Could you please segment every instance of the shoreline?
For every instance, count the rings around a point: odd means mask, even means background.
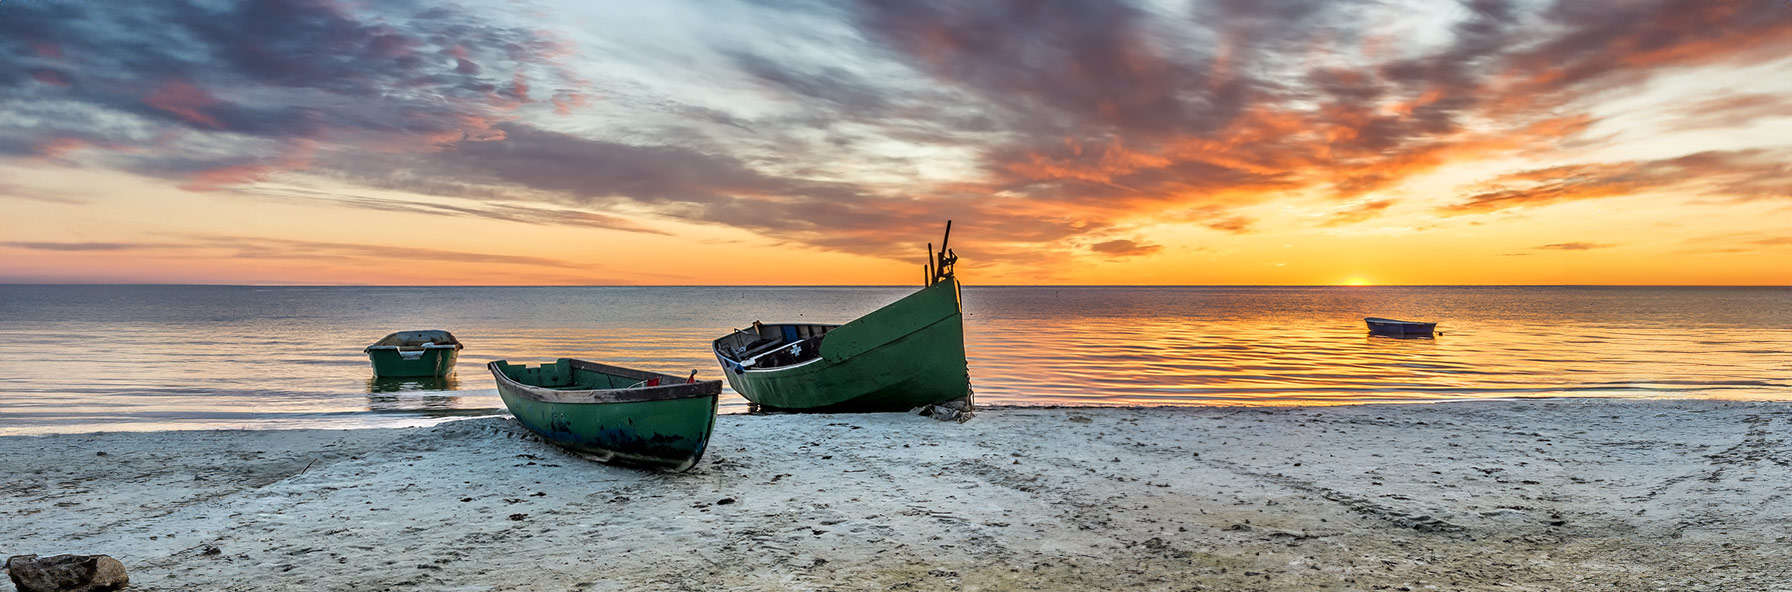
[[[1000,403],[977,403],[977,411],[1020,411],[1042,409],[1073,410],[1151,410],[1210,409],[1318,409],[1354,407],[1503,403],[1534,401],[1690,402],[1792,404],[1792,394],[1777,398],[1707,396],[1703,397],[1630,395],[1516,395],[1480,398],[1414,399],[1383,399],[1359,401],[1323,401],[1265,398],[1259,403],[1249,399],[1225,399],[1207,404],[1134,405],[1130,404]],[[138,433],[286,431],[320,430],[337,431],[425,428],[457,421],[510,417],[508,409],[498,406],[482,408],[457,408],[427,411],[362,411],[299,413],[293,415],[339,419],[341,425],[308,425],[291,418],[270,418],[255,420],[264,422],[287,421],[292,425],[239,423],[234,426],[195,424],[181,427],[145,422],[119,422],[113,425],[127,429],[93,429],[77,431],[22,432],[20,427],[0,427],[0,438]],[[743,403],[718,408],[718,416],[754,416]],[[385,421],[356,424],[353,419],[361,416],[390,418]],[[802,412],[772,411],[757,414],[764,416],[791,415],[812,415]],[[207,418],[193,418],[193,421],[213,421]],[[169,422],[186,421],[174,417]],[[495,389],[488,389],[495,399]]]
[[[983,406],[970,423],[953,424],[905,414],[721,415],[706,459],[688,474],[650,473],[590,463],[541,442],[505,417],[461,419],[415,428],[107,432],[0,437],[0,454],[12,465],[0,485],[0,537],[6,554],[106,553],[124,561],[136,590],[400,589],[405,590],[666,589],[938,589],[1087,588],[1304,590],[1309,589],[1771,589],[1792,579],[1781,553],[1792,525],[1792,445],[1779,436],[1792,427],[1792,403],[1746,401],[1577,397],[1328,406]]]

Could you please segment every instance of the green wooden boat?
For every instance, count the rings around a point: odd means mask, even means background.
[[[843,325],[813,324],[755,324],[714,340],[714,352],[732,388],[762,410],[845,411],[896,411],[971,397],[965,352],[960,290],[951,270],[957,258],[943,242],[936,258],[929,244],[930,263],[926,270],[927,285],[915,293]]]
[[[363,349],[371,360],[375,377],[432,377],[445,376],[452,373],[459,353],[463,346],[450,332],[439,330],[394,332]]]
[[[713,429],[721,380],[696,382],[693,376],[685,378],[565,358],[533,367],[498,361],[489,363],[501,399],[521,424],[552,442],[600,461],[684,471],[699,462]]]

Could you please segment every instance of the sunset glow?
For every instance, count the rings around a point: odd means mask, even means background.
[[[917,284],[927,245],[952,218],[961,277],[969,284],[1792,284],[1792,5],[1779,1],[1266,3],[1155,1],[744,3],[370,3],[264,0],[230,4],[3,2],[0,14],[0,282],[338,284]]]

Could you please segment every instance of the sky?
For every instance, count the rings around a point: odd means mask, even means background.
[[[965,284],[1621,284],[1792,285],[1792,1],[1721,1],[977,0],[521,1],[301,0],[88,2],[0,0],[0,282],[481,285],[916,285],[948,219]]]

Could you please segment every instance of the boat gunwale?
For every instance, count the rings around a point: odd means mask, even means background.
[[[1365,317],[1364,322],[1371,324],[1400,325],[1421,326],[1429,325],[1434,326],[1439,323],[1433,322],[1409,321],[1376,317]]]
[[[721,341],[739,333],[746,332],[744,328],[736,329],[712,341],[712,348],[719,357],[732,362],[744,372],[774,373],[782,370],[798,368],[819,360],[827,359],[835,363],[842,363],[906,338],[955,317],[962,318],[962,308],[956,305],[953,314],[945,316],[900,335],[885,340],[878,344],[848,356],[837,358],[830,358],[823,352],[818,351],[818,357],[795,364],[765,368],[746,367],[744,361],[729,355],[723,351]],[[922,293],[938,284],[926,286],[899,299],[845,323],[838,324],[816,323],[758,323],[762,326],[805,325],[827,327],[831,331],[872,316],[902,301]],[[948,275],[947,279],[954,283],[954,301],[959,301],[961,285]],[[756,359],[777,351],[785,346],[779,346],[749,359]]]
[[[569,361],[574,370],[583,369],[619,376],[644,380],[658,378],[677,382],[657,386],[608,389],[588,389],[578,390],[556,389],[523,383],[508,376],[501,369],[500,364],[509,365],[507,361],[497,360],[487,363],[500,389],[508,388],[537,402],[575,404],[602,404],[665,401],[719,396],[722,388],[722,380],[684,382],[687,378],[615,366],[571,358],[561,358]]]
[[[430,349],[450,349],[459,350],[464,349],[464,344],[449,331],[438,329],[424,329],[422,330],[409,330],[393,332],[382,337],[363,349],[364,353],[370,353],[376,350],[404,351],[404,348],[410,348],[414,351],[421,349],[426,351]],[[446,337],[449,341],[414,345],[388,344],[382,343],[389,339],[393,339],[404,333],[439,333]]]

